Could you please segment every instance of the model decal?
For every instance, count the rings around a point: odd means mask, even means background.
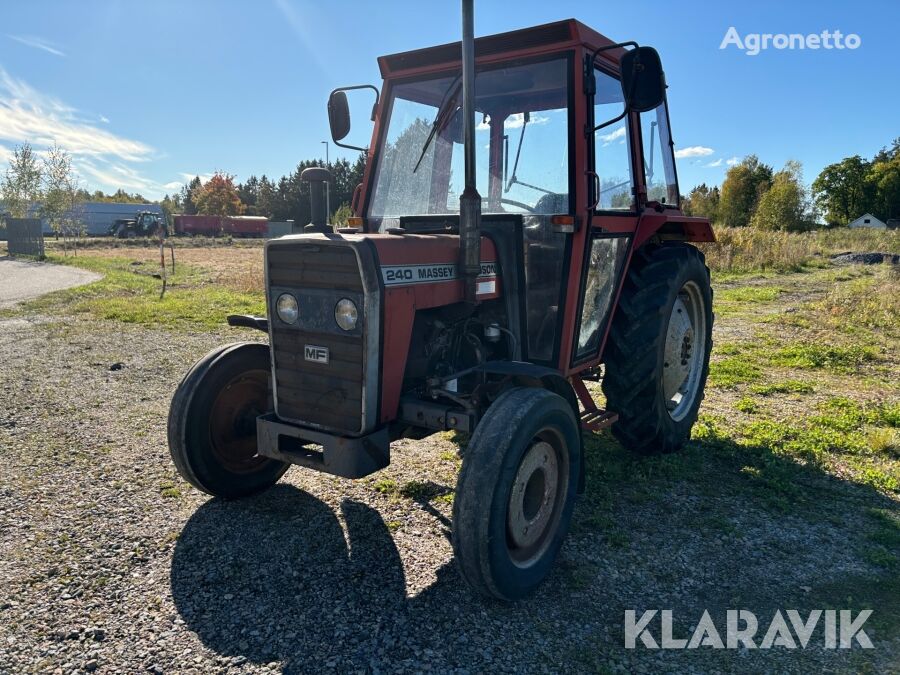
[[[403,265],[393,265],[381,267],[384,284],[388,286],[449,281],[458,279],[458,266],[454,264],[437,263],[435,264]],[[491,279],[497,276],[497,266],[495,262],[481,262],[480,279]]]

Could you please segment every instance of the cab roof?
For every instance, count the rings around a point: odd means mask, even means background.
[[[494,61],[506,58],[526,56],[556,51],[566,48],[582,45],[591,49],[615,43],[574,18],[523,29],[476,38],[475,43],[476,61]],[[461,63],[461,41],[383,56],[378,59],[381,75],[385,78],[450,68]],[[603,53],[616,64],[623,50],[615,49]]]

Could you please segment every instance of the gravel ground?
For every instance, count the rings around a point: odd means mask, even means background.
[[[610,480],[600,471],[589,477],[589,491],[611,504],[603,523],[597,524],[583,499],[555,572],[533,597],[512,606],[471,596],[454,568],[449,540],[451,504],[439,497],[452,490],[458,468],[453,444],[441,437],[395,445],[393,465],[372,479],[348,481],[294,468],[269,492],[241,502],[223,502],[193,491],[175,475],[164,439],[169,397],[189,365],[217,344],[255,336],[226,329],[217,333],[168,333],[117,324],[33,316],[0,320],[0,672],[429,672],[599,672],[852,671],[864,665],[883,671],[898,667],[896,636],[871,633],[877,648],[871,652],[809,649],[667,651],[623,648],[624,609],[673,608],[678,635],[687,636],[706,607],[723,627],[725,608],[751,608],[765,628],[776,608],[807,607],[857,579],[864,588],[877,573],[856,552],[864,537],[859,505],[896,510],[897,504],[874,492],[822,475],[809,488],[822,498],[787,514],[768,510],[732,490],[717,462],[694,481]],[[397,482],[424,481],[415,500],[375,488],[386,478]]]
[[[37,297],[53,291],[79,286],[98,280],[101,276],[92,272],[75,268],[39,262],[33,262],[0,258],[0,308],[10,307],[19,302]]]

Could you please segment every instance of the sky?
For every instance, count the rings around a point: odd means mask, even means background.
[[[42,150],[54,141],[70,152],[84,187],[112,191],[120,187],[156,199],[177,190],[193,176],[224,170],[242,180],[253,174],[277,178],[293,170],[299,160],[324,156],[329,134],[325,104],[331,88],[368,82],[380,87],[376,56],[460,39],[459,1],[312,2],[305,0],[212,0],[132,2],[31,0],[0,3],[0,170],[4,169],[12,146],[25,141]],[[802,161],[807,183],[826,165],[856,153],[868,158],[900,134],[900,94],[896,33],[900,12],[898,0],[753,1],[749,3],[629,0],[625,2],[506,2],[475,0],[476,37],[573,17],[617,41],[632,40],[658,48],[666,71],[670,112],[682,194],[701,182],[720,184],[729,165],[752,153],[779,169],[789,158]],[[719,49],[731,26],[743,42],[750,33],[820,33],[825,30],[860,36],[857,49],[764,50],[752,57],[733,44]],[[329,144],[330,158],[355,156]]]

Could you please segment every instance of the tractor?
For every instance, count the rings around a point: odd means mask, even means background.
[[[228,500],[252,495],[276,483],[291,464],[355,480],[388,466],[392,441],[450,431],[468,439],[452,504],[453,554],[464,581],[486,596],[513,601],[531,592],[551,571],[586,480],[583,435],[607,428],[625,447],[638,454],[675,452],[685,443],[697,418],[708,372],[713,318],[709,271],[695,243],[715,241],[709,221],[682,214],[662,66],[656,50],[633,42],[615,43],[574,19],[475,39],[472,0],[462,0],[462,41],[378,58],[384,86],[361,85],[333,90],[327,108],[334,143],[368,153],[366,175],[353,200],[354,216],[344,228],[327,225],[324,204],[325,168],[306,169],[312,196],[312,221],[302,233],[269,240],[264,249],[267,316],[228,316],[228,324],[263,330],[269,342],[246,342],[219,347],[197,362],[180,383],[172,401],[167,431],[171,455],[182,476],[199,490]],[[350,143],[351,106],[371,92],[375,104],[363,106],[368,145]],[[596,403],[585,381],[599,378],[605,402]]]
[[[165,217],[157,213],[149,211],[141,211],[136,214],[134,218],[126,219],[118,219],[110,226],[108,234],[118,238],[128,238],[157,236],[161,227],[164,237],[167,232]]]

